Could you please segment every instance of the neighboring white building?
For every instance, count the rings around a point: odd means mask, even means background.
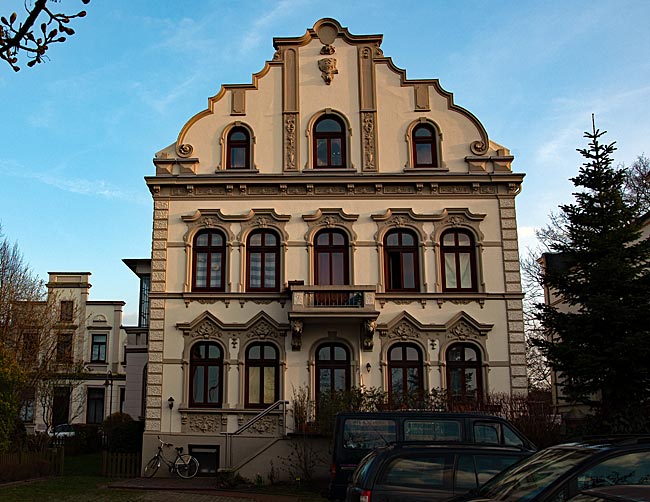
[[[155,175],[145,178],[154,202],[144,455],[155,450],[158,435],[201,456],[201,463],[212,468],[234,465],[264,475],[280,450],[286,425],[281,411],[272,412],[234,440],[235,447],[226,454],[224,432],[232,432],[278,400],[291,400],[294,389],[306,388],[312,401],[324,391],[362,386],[382,388],[396,398],[442,387],[456,400],[476,400],[490,392],[526,393],[527,386],[515,201],[524,176],[512,172],[510,150],[491,141],[477,117],[459,106],[437,80],[410,80],[381,50],[382,35],[353,35],[333,19],[321,19],[301,37],[274,39],[275,54],[249,84],[224,85],[202,111],[181,127],[177,140],[154,156]]]
[[[46,432],[48,420],[51,426],[67,423],[100,423],[110,414],[123,410],[125,391],[124,347],[126,343],[126,332],[121,328],[124,301],[89,301],[90,281],[91,272],[50,272],[47,285],[48,301],[54,303],[59,317],[52,325],[52,334],[56,339],[55,353],[52,361],[53,367],[67,368],[69,361],[84,363],[87,378],[82,381],[73,383],[69,386],[64,378],[54,380],[60,383],[53,393],[53,399],[49,406],[43,406],[43,400],[35,393],[33,402],[22,411],[22,417],[29,430]],[[47,420],[42,417],[45,407]]]

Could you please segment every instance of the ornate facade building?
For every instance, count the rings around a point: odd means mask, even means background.
[[[383,389],[395,400],[441,388],[457,400],[475,400],[490,392],[525,393],[527,385],[515,203],[524,175],[512,172],[510,150],[491,141],[483,125],[434,80],[411,80],[381,50],[382,35],[354,35],[333,19],[321,19],[301,37],[274,38],[275,53],[249,84],[223,85],[206,107],[183,125],[175,142],[154,155],[155,175],[146,178],[154,203],[144,452],[153,451],[159,434],[199,455],[206,468],[249,465],[257,473],[276,455],[268,444],[291,427],[291,413],[285,417],[280,408],[258,420],[238,438],[236,450],[226,446],[228,435],[277,401],[290,400],[302,388],[314,403],[325,392],[363,386]]]

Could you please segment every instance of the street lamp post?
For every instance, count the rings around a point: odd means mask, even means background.
[[[113,375],[111,370],[108,370],[104,384],[105,389],[109,392],[109,408],[107,416],[110,416],[112,412],[112,408],[113,386]],[[110,391],[109,389],[110,386]]]

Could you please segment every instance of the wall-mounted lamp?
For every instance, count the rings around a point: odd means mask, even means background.
[[[170,410],[172,410],[174,405],[174,398],[172,397],[171,396],[168,400],[168,405]]]
[[[367,372],[370,372],[372,367],[369,361],[366,365],[366,368]]]

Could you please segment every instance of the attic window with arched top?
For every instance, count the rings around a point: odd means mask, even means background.
[[[346,161],[345,134],[345,126],[340,118],[332,114],[327,114],[319,118],[314,125],[313,143],[314,161],[314,168],[345,168],[347,165]]]
[[[227,139],[226,166],[227,169],[251,169],[251,164],[250,159],[251,155],[250,140],[250,135],[247,129],[241,126],[237,126],[232,128],[228,134]]]
[[[438,159],[437,134],[433,127],[426,122],[415,127],[412,132],[413,166],[418,167],[433,168],[438,167]]]

